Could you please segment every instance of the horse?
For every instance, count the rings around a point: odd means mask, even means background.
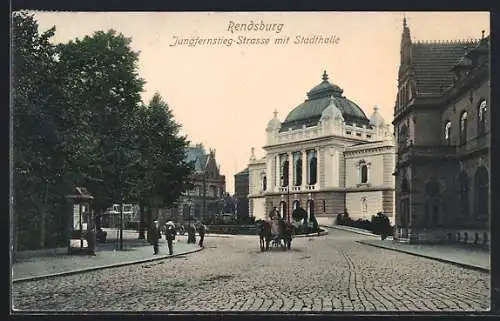
[[[284,244],[284,249],[290,249],[291,245],[292,239],[295,233],[295,227],[291,223],[284,220],[280,220],[279,222],[280,230],[280,235],[283,240]]]
[[[259,236],[260,242],[260,247],[261,251],[264,251],[264,248],[267,252],[269,249],[269,242],[270,244],[272,238],[271,231],[271,225],[268,221],[260,220],[257,224],[257,228]]]

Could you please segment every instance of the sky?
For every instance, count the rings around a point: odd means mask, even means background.
[[[346,97],[358,104],[369,118],[375,105],[388,124],[392,121],[396,94],[403,18],[405,14],[413,40],[455,40],[480,38],[483,29],[488,36],[490,29],[489,12],[243,12],[34,12],[41,32],[56,25],[54,43],[65,42],[92,34],[96,31],[113,29],[132,39],[131,49],[139,53],[138,73],[146,82],[142,96],[143,102],[148,102],[155,92],[159,92],[172,110],[176,121],[182,125],[181,133],[186,135],[192,144],[202,143],[206,149],[213,148],[222,173],[226,178],[226,192],[234,193],[234,174],[246,168],[253,146],[257,157],[265,156],[262,148],[266,142],[266,127],[275,109],[282,122],[288,113],[307,98],[306,93],[320,82],[324,69],[329,74],[329,81],[341,87]],[[209,38],[227,42],[220,44],[198,43],[194,46],[176,44],[175,39],[197,39]],[[326,44],[311,44],[295,43],[299,39],[311,39],[317,36],[333,40]],[[288,38],[288,42],[279,44],[274,41]],[[244,37],[252,43],[237,43]],[[254,25],[263,26],[263,30],[254,30]],[[233,43],[227,46],[229,39],[233,39]],[[268,39],[269,43],[256,43]]]

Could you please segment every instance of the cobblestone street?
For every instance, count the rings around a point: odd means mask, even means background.
[[[268,252],[260,252],[257,236],[207,237],[204,251],[165,260],[35,281],[14,283],[12,295],[15,309],[23,310],[82,311],[291,311],[483,311],[489,309],[490,278],[489,274],[406,254],[359,244],[355,240],[365,239],[365,236],[338,230],[331,230],[328,236],[309,238],[294,238],[290,252],[275,248]]]

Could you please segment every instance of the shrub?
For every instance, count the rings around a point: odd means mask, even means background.
[[[385,237],[383,236],[387,236],[392,234],[392,228],[390,224],[390,222],[388,218],[384,213],[380,212],[373,216],[372,217],[371,225],[371,230],[373,234],[382,235],[384,239]]]

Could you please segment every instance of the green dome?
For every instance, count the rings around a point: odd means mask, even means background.
[[[369,120],[358,105],[342,95],[343,91],[340,87],[328,81],[328,76],[325,71],[322,77],[323,81],[312,89],[307,93],[308,99],[290,112],[282,124],[280,131],[286,131],[290,128],[295,129],[302,128],[304,124],[308,127],[317,125],[325,108],[330,104],[330,99],[333,99],[337,107],[341,112],[346,123],[350,124],[355,123],[358,125],[365,125],[369,126]]]

